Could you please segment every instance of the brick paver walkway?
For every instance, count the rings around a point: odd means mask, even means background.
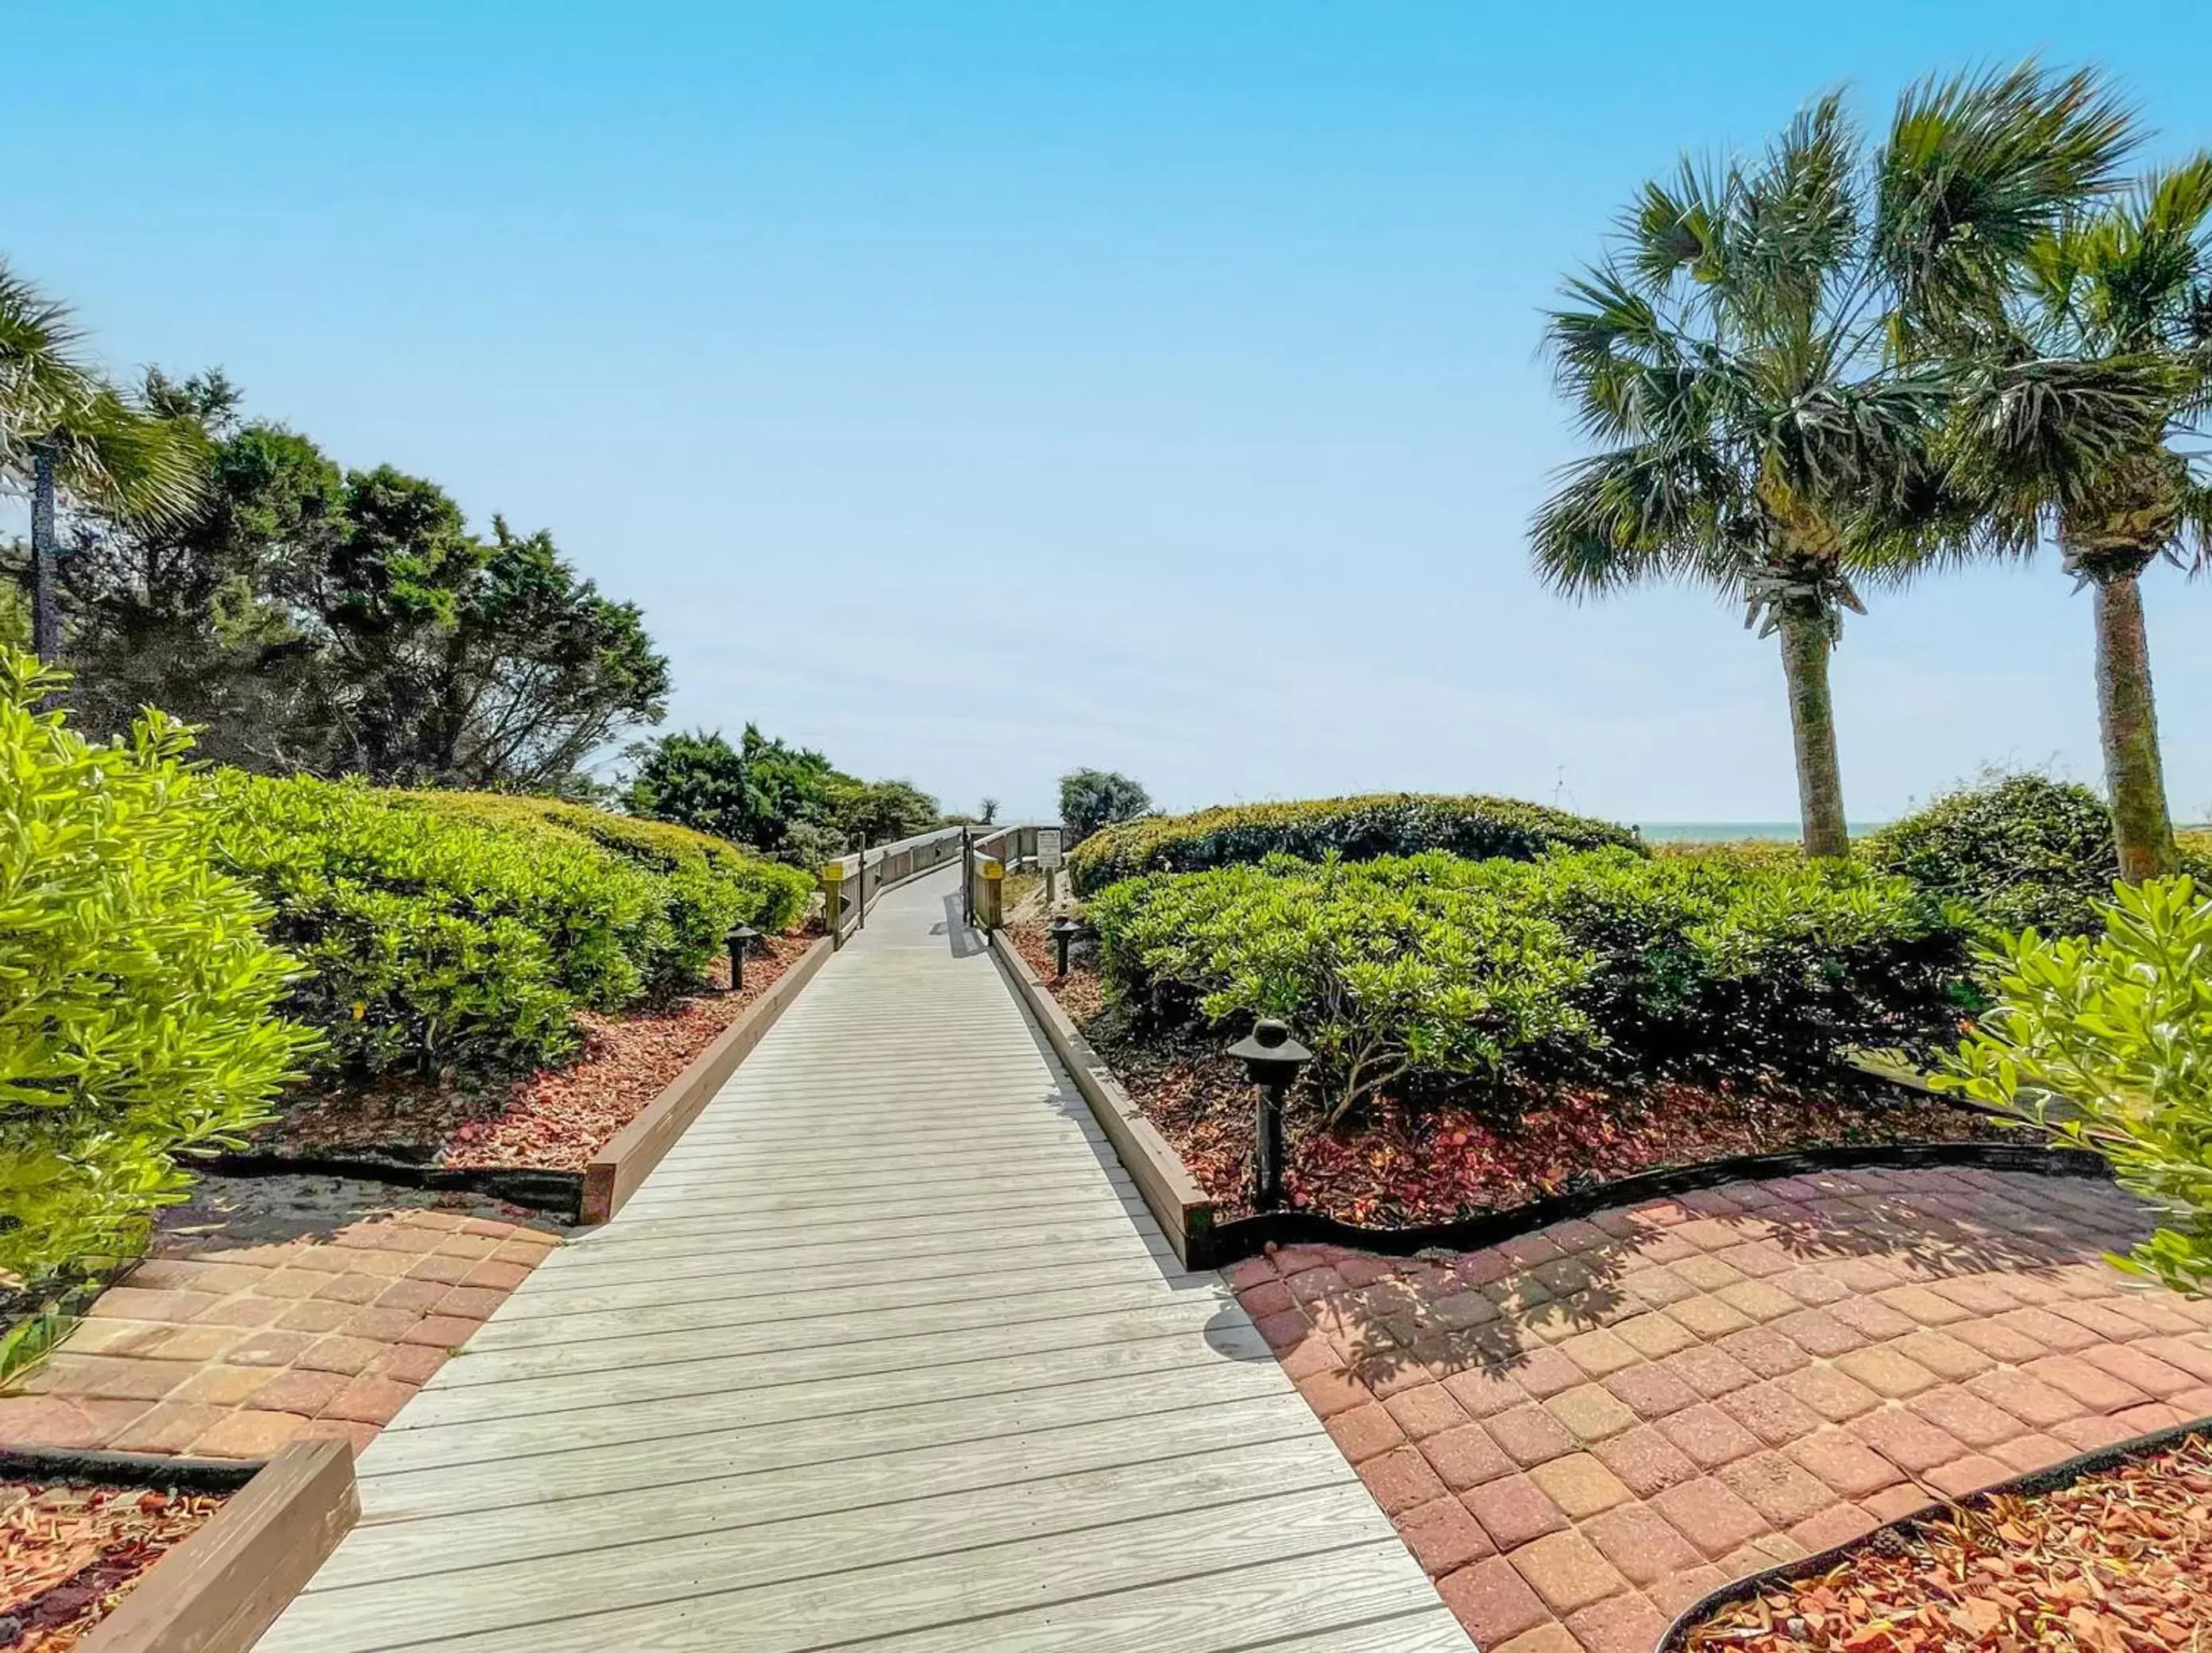
[[[121,1285],[105,1291],[61,1348],[0,1401],[0,1443],[258,1458],[295,1439],[337,1437],[364,1446],[544,1257],[556,1236],[510,1222],[428,1207],[428,1197],[325,1178],[279,1179],[371,1200],[301,1232],[263,1210],[213,1224],[169,1223],[151,1256]],[[255,1206],[265,1205],[264,1185],[230,1181]]]
[[[1468,1630],[1488,1653],[1647,1653],[1675,1612],[1726,1580],[1849,1540],[1899,1516],[2154,1429],[2212,1415],[2212,1304],[2180,1299],[2100,1261],[2141,1231],[2141,1214],[2129,1197],[2100,1182],[1972,1171],[1863,1172],[1747,1184],[1571,1223],[1486,1250],[1398,1261],[1323,1247],[1290,1247],[1228,1271],[1240,1299]]]

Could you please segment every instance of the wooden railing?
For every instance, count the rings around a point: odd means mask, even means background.
[[[971,830],[951,826],[879,847],[867,847],[825,865],[820,872],[824,899],[824,928],[839,946],[853,931],[865,927],[866,911],[886,891],[924,873],[961,860],[965,833]]]

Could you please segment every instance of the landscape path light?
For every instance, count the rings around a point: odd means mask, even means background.
[[[1255,1115],[1253,1202],[1256,1210],[1269,1210],[1281,1202],[1285,1150],[1282,1110],[1286,1093],[1305,1066],[1313,1059],[1313,1053],[1293,1037],[1288,1024],[1279,1020],[1267,1018],[1257,1022],[1249,1036],[1230,1047],[1227,1054],[1242,1060],[1260,1094]]]
[[[1054,939],[1056,951],[1057,977],[1063,978],[1066,975],[1070,943],[1082,927],[1072,917],[1064,914],[1054,919],[1048,927]]]
[[[740,993],[744,990],[744,958],[749,945],[760,933],[753,927],[741,922],[733,926],[726,933],[726,939],[728,949],[731,968],[731,992]]]

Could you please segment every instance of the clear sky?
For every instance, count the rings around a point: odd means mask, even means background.
[[[1796,809],[1778,658],[1706,597],[1656,591],[1578,611],[1540,591],[1525,569],[1522,525],[1574,441],[1535,355],[1540,311],[1638,182],[1686,149],[1758,143],[1819,89],[1844,83],[1874,119],[1921,73],[2037,53],[2117,73],[2173,151],[2212,143],[2212,3],[1863,0],[1852,6],[1142,0],[751,3],[0,0],[9,21],[9,184],[0,250],[78,308],[113,367],[227,368],[258,416],[293,423],[351,465],[390,461],[443,483],[477,518],[543,527],[611,593],[639,600],[675,669],[671,726],[760,724],[870,776],[905,775],[962,808],[988,791],[1018,815],[1044,811],[1068,766],[1126,769],[1170,806],[1371,789],[1498,790],[1644,820],[1790,818]],[[1882,818],[1990,762],[2098,776],[2087,601],[2049,563],[1948,578],[1853,621],[1835,671],[1846,790],[1853,818]],[[2170,786],[2178,814],[2212,815],[2212,583],[2158,570],[2147,583]]]

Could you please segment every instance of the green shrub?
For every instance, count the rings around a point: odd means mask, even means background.
[[[1086,896],[1124,878],[1151,872],[1196,871],[1257,862],[1270,854],[1281,854],[1311,861],[1333,854],[1353,863],[1439,849],[1463,858],[1530,860],[1550,850],[1640,847],[1630,829],[1524,802],[1492,798],[1389,794],[1291,803],[1218,807],[1182,817],[1150,817],[1108,826],[1079,844],[1068,857],[1075,890]]]
[[[2110,901],[2119,871],[2109,808],[2088,787],[2020,773],[1953,793],[1869,837],[1858,852],[1869,866],[1903,876],[1939,898],[1965,902],[1992,929],[2009,933],[2033,927],[2045,935],[2094,935],[2104,927],[2100,909]],[[2202,864],[2201,852],[2185,849],[2185,862]]]
[[[210,854],[205,787],[183,763],[191,741],[181,725],[149,711],[125,744],[94,746],[65,727],[61,713],[38,709],[58,678],[40,675],[29,656],[0,647],[0,759],[9,780],[0,812],[0,1275],[32,1282],[67,1265],[135,1251],[150,1211],[180,1197],[188,1181],[173,1163],[180,1150],[225,1143],[268,1115],[270,1100],[313,1049],[313,1036],[274,1013],[298,966],[262,935],[266,910],[246,886],[218,872]]]
[[[1929,1050],[1951,1036],[1969,997],[1963,935],[1954,921],[1904,881],[1836,862],[1644,858],[1619,848],[1516,862],[1430,854],[1352,866],[1271,858],[1258,866],[1124,881],[1090,902],[1108,982],[1136,1011],[1160,1021],[1273,1014],[1288,1019],[1325,1059],[1316,1072],[1343,1108],[1393,1082],[1573,1071],[1685,1071],[1721,1076],[1823,1074],[1838,1048],[1860,1045]]]
[[[485,794],[402,793],[301,777],[279,780],[224,771],[216,778],[221,813],[212,844],[222,864],[258,886],[276,911],[276,933],[310,968],[294,995],[297,1012],[327,1030],[333,1061],[357,1072],[512,1069],[563,1060],[576,1049],[575,1006],[611,1010],[698,983],[733,921],[779,931],[798,915],[811,881],[795,870],[755,860],[684,828],[618,818],[554,800]]]
[[[2185,876],[2119,888],[2102,914],[2103,933],[2093,939],[2020,934],[1992,947],[2000,998],[1934,1079],[2109,1158],[2122,1184],[2142,1197],[2162,1216],[2163,1226],[2132,1254],[2132,1265],[2178,1289],[2202,1293],[2212,1286],[2212,895]]]
[[[1060,815],[1068,845],[1073,846],[1111,823],[1139,819],[1152,812],[1152,803],[1147,790],[1134,779],[1117,772],[1083,767],[1061,775],[1059,784]]]

